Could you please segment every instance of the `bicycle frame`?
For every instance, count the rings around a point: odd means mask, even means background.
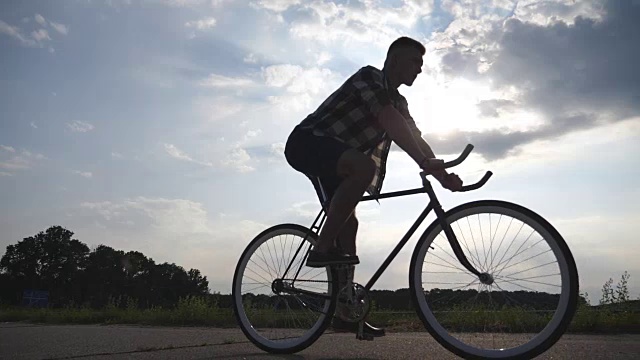
[[[461,264],[470,272],[482,279],[486,274],[481,273],[473,267],[466,257],[454,233],[446,220],[445,213],[430,183],[426,178],[427,174],[424,172],[420,172],[423,184],[421,188],[390,192],[374,196],[363,196],[360,201],[366,201],[397,197],[422,193],[427,193],[429,197],[430,201],[420,215],[384,261],[365,286],[365,290],[369,291],[382,274],[405,245],[417,229],[432,210],[435,211],[438,220],[451,246],[454,253]],[[324,207],[323,207],[311,226],[310,230],[318,234],[327,216]],[[468,191],[477,189],[484,185],[492,175],[490,171],[485,174],[483,178],[475,184],[465,186],[459,191]],[[445,168],[454,166],[460,163],[466,158],[473,148],[473,145],[467,145],[466,149],[459,158],[444,164]],[[292,282],[294,283],[305,261],[308,254],[305,255],[297,270]],[[282,276],[285,278],[293,263],[293,259]],[[303,241],[292,258],[296,258],[304,243]],[[305,290],[295,289],[295,292],[306,293]]]

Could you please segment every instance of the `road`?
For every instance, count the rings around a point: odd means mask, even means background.
[[[0,359],[290,359],[398,359],[402,353],[403,360],[416,359],[457,359],[454,355],[443,348],[426,333],[389,333],[384,337],[371,342],[356,340],[353,334],[325,333],[315,344],[303,351],[293,355],[270,355],[257,348],[247,340],[239,329],[198,328],[194,327],[153,327],[110,325],[41,325],[18,323],[0,323]],[[640,335],[582,335],[568,334],[538,359],[640,359]]]

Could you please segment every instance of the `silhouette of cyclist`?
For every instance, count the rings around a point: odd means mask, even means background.
[[[337,265],[350,265],[348,273],[340,276],[340,281],[345,281],[345,276],[353,277],[354,266],[360,262],[356,252],[356,236],[358,225],[355,208],[365,191],[374,196],[379,195],[385,175],[387,158],[392,140],[407,153],[421,169],[435,177],[444,188],[454,191],[461,188],[462,182],[458,176],[442,169],[443,160],[436,158],[430,146],[426,143],[409,112],[407,100],[398,91],[399,85],[411,86],[421,71],[425,48],[420,42],[408,37],[400,37],[390,44],[382,71],[370,65],[363,67],[350,77],[313,112],[294,128],[286,143],[285,154],[288,163],[311,180],[327,216],[315,246],[309,253],[306,265],[310,267],[321,267]],[[357,324],[345,322],[338,317],[334,321],[334,328],[355,331]],[[384,336],[384,330],[365,323],[365,331],[375,336]]]

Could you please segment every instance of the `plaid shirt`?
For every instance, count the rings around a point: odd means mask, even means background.
[[[378,167],[372,181],[367,190],[371,195],[376,196],[380,194],[386,170],[386,162],[391,145],[391,141],[382,127],[378,124],[377,115],[385,105],[392,104],[402,115],[415,136],[421,137],[421,134],[409,112],[407,100],[395,89],[388,88],[384,73],[372,66],[367,66],[362,68],[353,75],[321,104],[316,111],[311,114],[300,123],[300,128],[313,128],[315,134],[333,137],[371,156]]]

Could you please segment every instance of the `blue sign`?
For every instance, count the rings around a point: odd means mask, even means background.
[[[23,290],[22,305],[32,307],[47,307],[48,303],[49,292],[47,291],[36,290],[28,289]]]

